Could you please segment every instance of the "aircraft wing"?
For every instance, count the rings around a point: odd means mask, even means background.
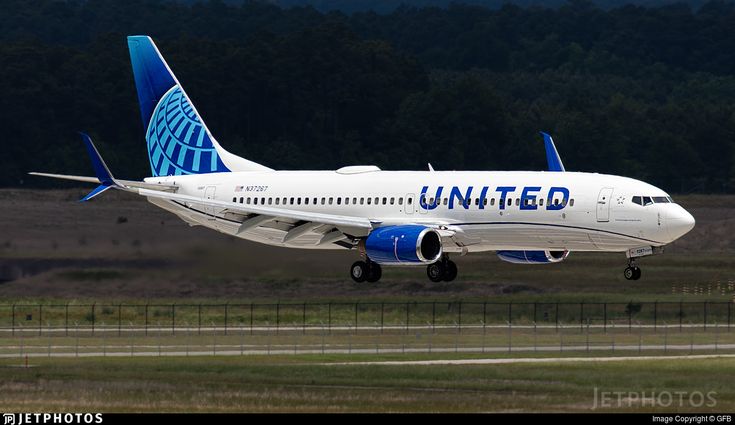
[[[288,220],[291,226],[283,236],[283,243],[287,243],[295,238],[318,228],[323,228],[323,233],[317,244],[324,244],[342,241],[349,236],[366,236],[373,228],[378,226],[379,222],[373,222],[367,218],[299,211],[282,208],[242,204],[215,200],[142,188],[133,191],[143,196],[177,203],[181,206],[206,214],[206,211],[200,211],[200,207],[216,209],[219,214],[233,213],[243,216],[242,221],[234,234],[238,234],[275,221]]]

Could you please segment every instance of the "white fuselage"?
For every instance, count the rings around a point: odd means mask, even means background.
[[[624,251],[639,247],[666,245],[693,228],[694,218],[679,205],[662,199],[670,199],[664,191],[646,183],[625,177],[590,173],[560,172],[379,171],[370,167],[348,167],[336,171],[264,171],[220,173],[149,178],[145,182],[175,184],[179,194],[243,205],[262,205],[300,211],[355,217],[366,217],[382,226],[410,223],[445,226],[456,231],[455,244],[445,244],[445,251],[531,250]],[[284,242],[284,235],[298,222],[290,221],[272,221],[239,233],[240,224],[248,217],[224,208],[206,207],[200,204],[173,202],[150,198],[151,202],[176,214],[192,225],[202,225],[224,233],[267,244],[299,248],[336,249],[341,247],[333,243],[317,244],[330,226],[317,227]],[[632,202],[638,196],[662,201],[646,205]],[[349,235],[351,229],[339,229]]]

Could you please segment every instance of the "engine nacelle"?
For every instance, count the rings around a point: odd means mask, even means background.
[[[497,256],[504,261],[517,264],[542,264],[557,263],[562,261],[567,258],[569,251],[518,251],[505,250],[507,251],[497,251]]]
[[[399,225],[379,228],[371,232],[364,242],[364,251],[370,260],[380,264],[408,264],[412,263],[427,264],[435,262],[441,258],[442,252],[441,238],[437,231],[428,227],[417,225]]]

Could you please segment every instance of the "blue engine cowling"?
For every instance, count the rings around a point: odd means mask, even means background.
[[[417,225],[400,225],[383,227],[372,231],[364,241],[364,252],[370,260],[380,264],[409,264],[413,263],[428,264],[435,262],[441,258],[442,252],[441,238],[437,231],[429,227]]]
[[[516,251],[507,250],[503,251],[497,251],[497,256],[504,261],[517,264],[542,264],[557,263],[563,261],[568,256],[569,252],[567,251]]]

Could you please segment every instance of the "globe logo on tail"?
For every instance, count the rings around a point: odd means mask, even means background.
[[[220,158],[208,133],[180,87],[176,85],[165,94],[158,103],[151,117],[146,137],[150,162],[153,176],[161,176],[223,172],[229,171]]]

